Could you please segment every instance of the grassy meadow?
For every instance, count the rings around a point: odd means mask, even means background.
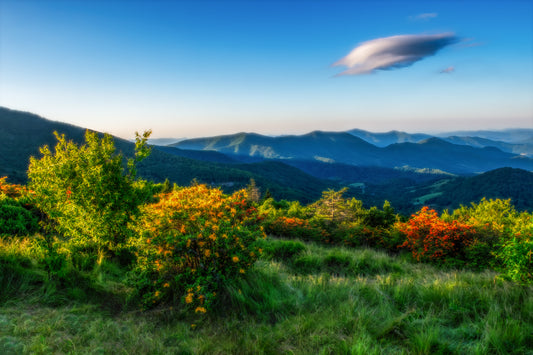
[[[3,354],[35,353],[40,354],[56,353],[193,354],[278,354],[282,353],[309,354],[533,354],[533,287],[498,280],[492,271],[474,272],[442,269],[430,265],[412,263],[407,255],[391,256],[375,250],[324,246],[298,241],[269,238],[263,241],[264,255],[245,276],[226,285],[212,312],[206,315],[191,314],[179,307],[160,307],[147,311],[135,310],[124,297],[126,291],[120,281],[122,271],[112,264],[102,263],[99,270],[94,270],[90,279],[79,275],[72,285],[63,288],[44,282],[45,276],[37,269],[32,270],[32,251],[8,241],[3,241],[3,253],[26,251],[25,272],[3,273],[0,312],[0,348]]]

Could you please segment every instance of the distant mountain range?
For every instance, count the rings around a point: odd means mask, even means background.
[[[205,138],[189,139],[170,145],[175,148],[204,151],[216,151],[238,160],[247,157],[288,161],[318,161],[326,163],[338,163],[356,166],[372,166],[390,168],[406,166],[414,168],[424,168],[435,169],[454,174],[470,174],[479,173],[502,167],[512,167],[533,170],[533,159],[525,156],[507,152],[493,146],[479,146],[486,142],[481,139],[475,140],[476,146],[468,144],[468,140],[461,140],[461,144],[455,144],[440,138],[432,137],[426,138],[423,134],[411,135],[400,132],[391,132],[387,134],[365,134],[365,138],[370,141],[379,141],[381,145],[399,140],[403,143],[392,143],[385,146],[377,146],[351,133],[355,132],[361,135],[363,131],[339,132],[330,132],[316,131],[303,135],[273,137],[250,133],[243,133]]]
[[[409,133],[398,131],[392,131],[384,133],[375,133],[363,130],[357,129],[347,131],[347,133],[351,134],[379,147],[385,147],[392,144],[401,143],[417,143],[421,141],[432,137],[431,135],[420,133],[411,134]]]
[[[438,134],[433,136],[428,134],[418,133],[412,134],[399,131],[392,131],[384,133],[375,133],[357,129],[347,131],[347,132],[366,141],[379,147],[385,147],[392,144],[401,143],[418,143],[424,140],[434,137],[440,138],[446,141],[454,144],[471,146],[476,148],[495,147],[505,152],[533,157],[533,129],[511,129],[499,131],[461,131]]]
[[[272,137],[248,133],[185,140],[171,145],[154,145],[151,156],[141,163],[138,170],[141,177],[157,182],[167,179],[180,185],[187,185],[193,180],[221,187],[228,192],[245,187],[253,177],[263,193],[268,190],[275,199],[298,200],[304,204],[320,198],[321,191],[349,186],[348,195],[360,198],[368,205],[381,204],[387,198],[399,212],[411,213],[422,204],[430,204],[436,208],[445,208],[478,200],[481,196],[511,198],[523,209],[533,209],[532,182],[533,159],[510,152],[519,145],[530,146],[529,135],[533,129],[500,133],[494,132],[489,137],[505,137],[506,141],[494,141],[489,138],[457,135],[439,138],[423,134],[410,134],[402,132],[374,133],[357,130],[346,132],[325,132],[317,131],[298,136]],[[85,129],[67,124],[48,120],[33,114],[0,107],[0,176],[7,176],[10,182],[25,183],[27,179],[26,173],[30,156],[39,156],[39,147],[46,145],[52,147],[57,144],[52,131],[58,131],[77,143],[83,143]],[[134,143],[115,137],[116,148],[127,156],[133,155]],[[167,140],[153,142],[166,144]]]

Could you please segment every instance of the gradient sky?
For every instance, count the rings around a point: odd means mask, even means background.
[[[136,1],[100,0],[92,1],[0,0],[0,106],[36,113],[47,118],[131,138],[136,130],[153,129],[153,137],[198,137],[247,131],[268,134],[305,133],[316,129],[336,131],[358,128],[376,131],[400,130],[433,132],[466,129],[493,129],[509,127],[533,128],[533,1],[528,1],[317,1]],[[439,37],[453,38],[436,49],[432,48],[399,64],[394,61],[403,53],[403,44],[396,44],[398,38],[416,41]],[[377,54],[372,51],[394,41],[394,53]],[[380,67],[375,63],[393,61],[390,67]]]

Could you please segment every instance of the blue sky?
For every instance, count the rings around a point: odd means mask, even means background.
[[[268,134],[305,133],[316,129],[336,131],[358,128],[376,131],[400,130],[433,132],[466,129],[495,129],[509,127],[533,127],[533,2],[529,1],[258,1],[104,1],[22,1],[0,0],[0,106],[32,112],[48,118],[130,138],[136,130],[153,129],[153,137],[197,137],[246,131]]]

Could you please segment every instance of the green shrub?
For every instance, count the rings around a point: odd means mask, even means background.
[[[0,194],[0,235],[9,236],[17,236],[30,235],[37,232],[39,230],[38,217],[24,207],[17,201],[8,197],[2,197]]]
[[[514,219],[515,223],[511,230],[513,236],[502,243],[501,247],[496,253],[496,257],[499,262],[503,277],[519,283],[533,283],[533,215],[525,212]]]
[[[472,203],[470,207],[462,206],[450,215],[444,214],[443,218],[459,220],[472,226],[476,231],[475,240],[465,252],[470,264],[480,267],[491,265],[501,272],[503,277],[522,283],[533,283],[533,214],[525,212],[518,213],[515,209],[510,200],[492,199],[488,200],[484,198],[478,203]]]

